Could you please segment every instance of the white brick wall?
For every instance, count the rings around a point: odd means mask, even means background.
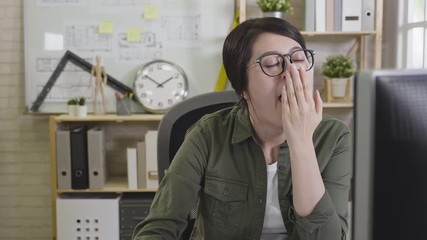
[[[25,87],[24,74],[24,50],[23,27],[23,0],[0,0],[0,239],[37,239],[42,240],[51,239],[51,209],[49,144],[48,137],[48,117],[24,114],[25,105],[24,92]]]

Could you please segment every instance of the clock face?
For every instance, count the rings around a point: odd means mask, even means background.
[[[183,101],[187,95],[188,84],[186,76],[183,70],[178,66],[169,62],[161,60],[156,60],[145,65],[138,73],[134,85],[135,95],[146,110],[156,113],[163,113],[179,102]]]

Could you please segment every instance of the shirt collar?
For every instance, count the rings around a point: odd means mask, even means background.
[[[232,144],[240,142],[247,139],[247,138],[252,137],[252,126],[250,122],[249,115],[247,108],[239,106],[232,110],[234,111],[236,116],[234,120],[234,130],[232,136]]]
[[[253,131],[249,116],[249,112],[247,108],[240,106],[233,108],[233,112],[234,112],[236,116],[234,120],[234,130],[232,136],[232,142],[230,143],[234,144],[245,140],[250,137],[253,137]],[[280,145],[280,148],[288,148],[288,145],[286,141]]]

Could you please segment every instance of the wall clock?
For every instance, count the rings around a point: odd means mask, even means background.
[[[134,90],[135,96],[145,109],[146,110],[153,113],[164,113],[174,105],[182,101],[187,97],[188,91],[188,81],[185,73],[182,68],[175,64],[164,60],[155,60],[142,66],[138,72],[134,84]]]

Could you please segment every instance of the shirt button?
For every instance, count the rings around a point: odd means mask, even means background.
[[[226,196],[230,195],[229,194],[229,191],[226,187],[223,191],[223,195]]]
[[[259,203],[262,204],[263,203],[263,199],[259,199]]]
[[[278,167],[280,171],[281,169],[281,171],[285,170],[285,165],[281,164],[283,165],[279,165]]]

